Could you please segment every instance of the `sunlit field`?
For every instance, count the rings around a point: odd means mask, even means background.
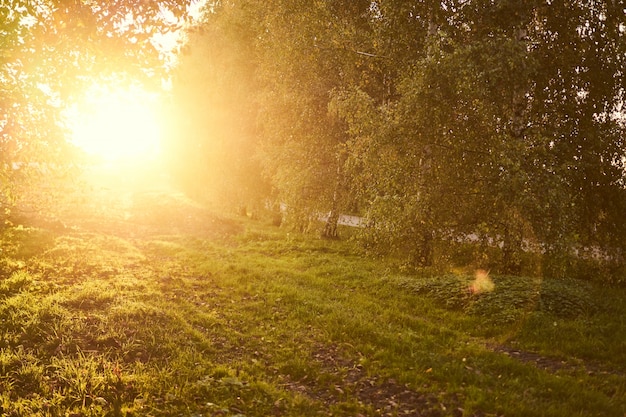
[[[53,217],[13,217],[13,227],[1,230],[0,318],[3,324],[0,345],[0,408],[8,416],[320,416],[623,416],[626,410],[625,291],[604,289],[588,283],[464,273],[417,277],[401,273],[390,263],[366,259],[351,242],[326,240],[304,235],[290,235],[268,223],[219,214],[173,190],[137,188],[121,194],[118,189],[95,189],[91,195],[82,195]]]

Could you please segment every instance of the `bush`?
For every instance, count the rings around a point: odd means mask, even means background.
[[[481,276],[479,272],[475,277],[468,275],[451,275],[427,278],[403,278],[398,284],[406,290],[425,295],[437,301],[438,304],[447,309],[464,311],[469,314],[483,317],[496,324],[512,323],[528,312],[541,311],[560,318],[573,318],[591,315],[599,310],[591,295],[592,289],[590,283],[579,280],[562,280],[507,276],[489,278],[485,272],[482,281],[488,280],[492,285],[482,284],[476,288]]]

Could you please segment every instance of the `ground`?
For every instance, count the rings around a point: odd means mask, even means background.
[[[351,243],[290,234],[260,220],[242,219],[191,200],[159,172],[145,171],[142,177],[102,172],[85,187],[71,187],[46,203],[24,202],[4,232],[0,316],[4,324],[0,358],[0,404],[5,415],[95,416],[99,415],[284,416],[441,416],[590,415],[622,417],[626,412],[623,344],[618,339],[626,332],[619,300],[624,291],[614,290],[602,300],[606,307],[590,309],[597,297],[573,289],[531,279],[494,277],[496,292],[479,297],[468,293],[457,277],[418,278],[397,272],[383,261],[366,259]],[[540,309],[535,295],[540,286],[545,293],[573,294],[562,303],[574,313],[565,315]]]

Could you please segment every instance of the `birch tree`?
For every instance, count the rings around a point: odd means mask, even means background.
[[[376,1],[377,17],[373,21],[382,46],[379,54],[387,57],[398,69],[391,88],[397,94],[385,103],[362,91],[357,95],[376,106],[366,117],[357,118],[362,101],[348,100],[339,105],[351,125],[351,165],[363,172],[369,168],[368,175],[359,185],[366,198],[374,226],[369,231],[384,248],[402,246],[414,264],[431,264],[429,242],[445,239],[445,235],[483,232],[502,243],[501,269],[508,272],[520,272],[522,243],[535,239],[551,253],[570,250],[575,245],[598,245],[619,250],[623,227],[608,213],[618,214],[623,202],[623,123],[619,118],[624,92],[623,65],[624,55],[624,9],[613,2],[575,2],[569,9],[561,2],[446,2],[409,4]],[[368,125],[373,113],[380,122]]]

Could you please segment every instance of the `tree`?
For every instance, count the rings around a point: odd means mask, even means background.
[[[359,82],[361,68],[366,60],[359,52],[364,45],[362,31],[369,2],[310,2],[298,0],[265,2],[263,28],[258,44],[260,56],[259,75],[263,87],[261,122],[263,133],[262,153],[264,166],[277,189],[279,198],[287,204],[291,221],[302,230],[308,229],[310,222],[324,212],[330,212],[323,233],[326,237],[337,237],[338,212],[346,206],[343,145],[346,139],[342,125],[328,111],[331,91],[345,84]]]
[[[531,35],[540,43],[534,51],[540,66],[535,78],[536,83],[532,93],[532,124],[540,128],[549,139],[548,152],[555,163],[550,167],[567,185],[570,192],[570,210],[576,223],[574,244],[584,247],[601,246],[623,262],[624,224],[619,220],[624,204],[624,135],[626,126],[618,114],[623,111],[624,89],[626,78],[623,69],[626,57],[626,14],[620,2],[605,1],[583,2],[576,1],[569,5],[559,2],[536,8],[537,31]]]
[[[614,115],[623,100],[624,18],[623,10],[611,2],[575,3],[576,8],[566,10],[561,2],[446,2],[410,4],[375,2],[376,18],[372,20],[384,49],[379,52],[399,68],[390,89],[397,94],[385,103],[358,93],[339,106],[351,124],[351,166],[368,173],[358,185],[369,204],[373,227],[368,230],[386,248],[402,245],[411,248],[409,257],[418,264],[430,264],[432,238],[443,239],[449,233],[456,235],[484,230],[495,239],[501,239],[504,271],[519,272],[522,242],[535,239],[550,250],[569,250],[582,233],[589,243],[611,242],[612,248],[621,247],[621,225],[600,233],[600,226],[623,206],[623,126]],[[363,100],[377,104],[376,109],[357,119]],[[371,125],[372,112],[379,121]]]
[[[250,208],[253,215],[260,211],[270,192],[267,182],[263,176],[257,154],[259,138],[257,123],[259,87],[255,75],[257,64],[254,46],[259,22],[253,9],[237,3],[219,3],[211,6],[203,20],[191,33],[174,72],[171,99],[170,113],[174,122],[168,135],[168,151],[173,170],[188,190],[213,202],[235,209],[245,215]]]
[[[369,2],[307,2],[298,0],[244,1],[212,4],[202,28],[203,34],[194,36],[189,44],[190,56],[182,59],[179,68],[179,78],[175,83],[176,107],[185,114],[192,132],[187,138],[197,158],[189,172],[198,173],[203,182],[211,182],[218,178],[234,178],[237,170],[248,172],[247,177],[256,179],[256,185],[246,187],[242,181],[228,187],[242,191],[240,199],[250,190],[264,189],[260,184],[261,171],[271,181],[275,200],[288,206],[287,221],[300,230],[307,230],[320,213],[331,212],[323,234],[330,237],[337,236],[338,213],[345,201],[342,146],[346,138],[341,123],[328,112],[331,90],[347,82],[360,82],[361,67],[367,60],[362,54],[362,37],[359,33]],[[257,167],[255,157],[259,158],[261,168]],[[180,160],[188,160],[187,155],[180,155]]]
[[[196,140],[200,167],[218,153],[213,146],[244,146],[246,156],[259,153],[262,171],[269,178],[277,199],[287,204],[294,225],[303,229],[322,212],[331,212],[325,233],[334,236],[339,211],[357,207],[370,219],[362,240],[372,248],[403,254],[413,267],[433,264],[439,249],[449,253],[451,244],[469,233],[500,248],[499,258],[488,261],[508,274],[521,272],[524,246],[532,243],[549,261],[545,266],[556,274],[564,274],[565,263],[554,262],[577,250],[602,248],[622,263],[626,228],[619,219],[626,202],[624,183],[624,73],[626,21],[623,5],[612,1],[438,1],[381,0],[363,1],[242,0],[214,3],[205,27],[206,34],[190,45],[208,56],[200,65],[204,86],[213,86],[190,101],[192,109],[203,109],[203,102],[219,109]],[[227,133],[206,133],[223,127]]]

